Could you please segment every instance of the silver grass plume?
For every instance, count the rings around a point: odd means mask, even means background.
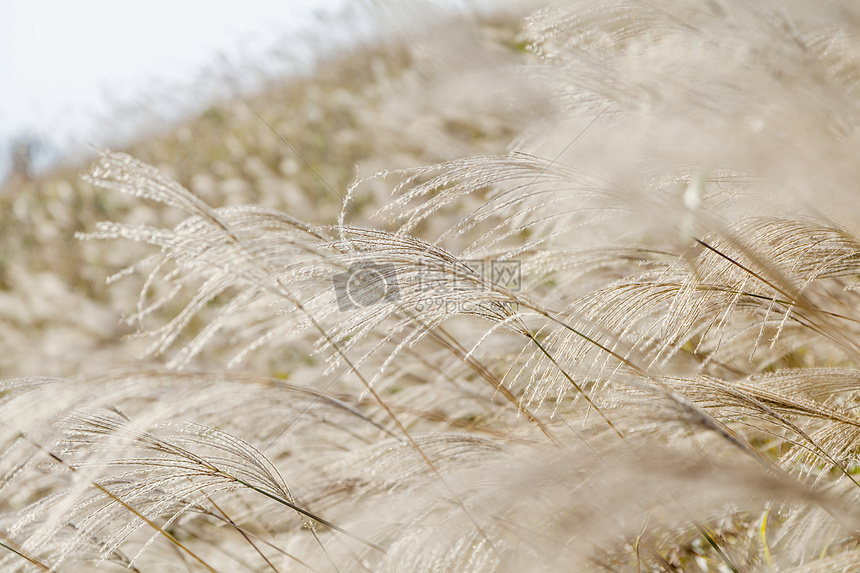
[[[612,571],[860,570],[858,385],[857,288],[860,271],[860,220],[852,208],[857,169],[860,13],[847,2],[830,4],[604,0],[566,3],[539,11],[526,20],[522,36],[536,54],[531,65],[511,73],[540,87],[542,112],[508,155],[466,158],[420,169],[379,173],[379,179],[398,178],[392,200],[370,220],[352,221],[347,206],[333,227],[314,227],[273,209],[250,205],[213,209],[155,170],[124,154],[104,152],[90,179],[96,185],[183,209],[187,218],[171,230],[105,222],[83,238],[137,240],[160,251],[115,276],[146,273],[138,307],[129,318],[151,342],[150,354],[171,353],[165,370],[138,369],[66,380],[30,379],[5,382],[0,400],[3,570],[69,570],[101,563],[133,570]],[[233,367],[272,347],[310,357],[289,364],[291,381],[207,370],[229,349]],[[517,289],[478,272],[481,262],[516,262],[523,276]],[[345,306],[332,285],[371,267],[376,281],[354,281]],[[364,181],[357,181],[346,197],[360,195]]]

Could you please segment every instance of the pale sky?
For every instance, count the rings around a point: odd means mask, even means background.
[[[223,72],[232,66],[240,70],[247,61],[264,67],[272,51],[282,49],[300,54],[301,34],[319,34],[327,21],[345,5],[348,0],[243,0],[237,3],[220,0],[151,0],[145,3],[122,2],[115,0],[0,0],[0,155],[8,140],[26,132],[60,147],[87,143],[112,126],[100,124],[120,106],[133,106],[135,101],[182,91],[181,105],[196,97],[205,98],[206,87],[207,69]],[[291,62],[282,54],[278,63],[283,69]],[[219,64],[218,56],[227,57],[228,65]]]
[[[408,34],[408,27],[454,11],[492,10],[506,0],[241,0],[151,0],[143,4],[113,0],[0,0],[0,182],[8,166],[10,142],[23,136],[41,143],[35,156],[37,168],[66,155],[79,155],[91,146],[118,145],[142,130],[162,127],[186,114],[202,111],[217,97],[224,97],[237,87],[247,92],[263,78],[282,77],[306,68],[315,56],[354,45],[356,40],[395,29]]]

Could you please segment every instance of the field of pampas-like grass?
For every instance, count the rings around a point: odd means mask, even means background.
[[[161,171],[125,153],[102,150],[86,180],[100,190],[183,213],[174,226],[102,221],[77,236],[122,251],[135,241],[146,246],[143,257],[107,279],[141,291],[125,318],[158,361],[64,378],[13,378],[0,385],[0,571],[271,572],[301,571],[449,572],[664,571],[860,572],[860,159],[860,9],[850,1],[585,0],[544,6],[520,21],[517,41],[529,54],[486,72],[487,99],[501,97],[517,133],[507,153],[452,158],[426,167],[393,168],[329,190],[343,199],[341,213],[322,223],[268,205],[205,201]],[[389,195],[377,205],[381,185]]]

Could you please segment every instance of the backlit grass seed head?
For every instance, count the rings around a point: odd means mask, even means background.
[[[145,242],[153,250],[109,280],[141,281],[141,293],[127,320],[167,364],[61,379],[19,379],[0,384],[0,570],[70,570],[114,566],[137,571],[612,571],[824,571],[857,569],[860,532],[857,307],[860,248],[856,204],[860,14],[851,3],[648,1],[584,0],[548,6],[525,19],[516,45],[532,52],[520,69],[494,79],[531,84],[536,92],[512,116],[533,118],[506,153],[450,159],[422,168],[393,169],[354,182],[331,226],[310,225],[281,210],[257,205],[211,206],[156,169],[125,154],[103,151],[88,181],[101,188],[181,210],[184,221],[162,227],[104,222],[81,238]],[[387,203],[366,205],[364,185],[394,192]]]

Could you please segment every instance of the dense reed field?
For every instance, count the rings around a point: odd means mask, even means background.
[[[0,401],[0,568],[4,571],[295,571],[860,571],[860,417],[860,311],[860,212],[854,186],[860,179],[860,11],[853,4],[725,0],[590,0],[552,4],[521,19],[473,23],[462,35],[449,23],[418,44],[374,48],[351,64],[367,76],[325,76],[290,84],[291,112],[278,116],[277,97],[213,110],[149,148],[102,152],[80,186],[108,222],[77,219],[69,277],[100,316],[122,303],[123,325],[104,333],[150,358],[135,361],[113,341],[76,350],[75,373],[56,378],[14,377],[3,383]],[[201,137],[230,114],[270,120],[251,134]],[[22,290],[13,263],[5,263],[7,291]]]

